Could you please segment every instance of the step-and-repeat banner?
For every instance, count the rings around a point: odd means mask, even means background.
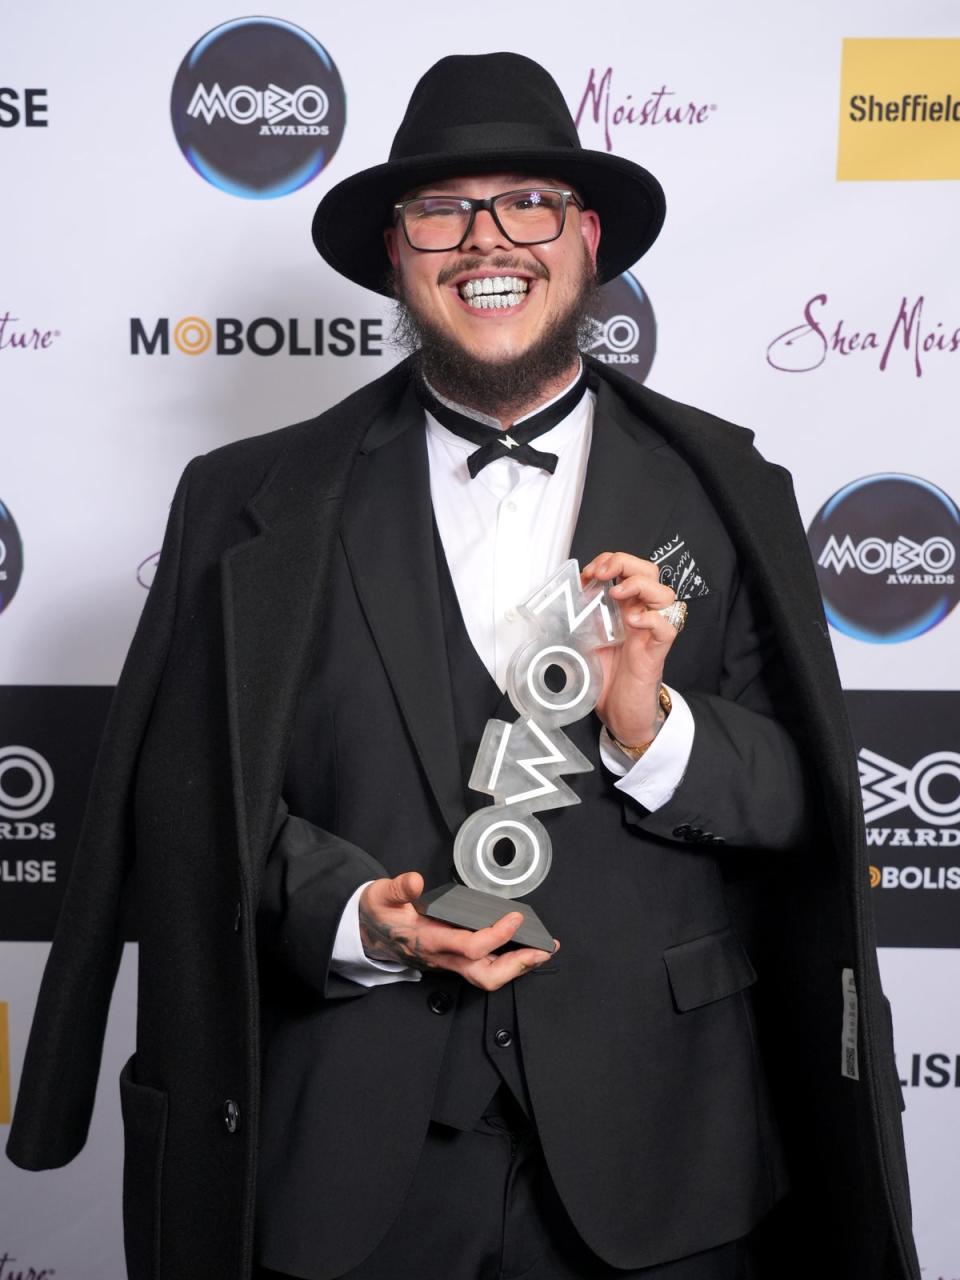
[[[414,82],[441,55],[510,48],[541,60],[559,80],[586,146],[625,155],[656,172],[668,195],[666,230],[648,257],[603,290],[595,354],[657,390],[754,428],[762,452],[792,469],[824,597],[857,744],[883,974],[893,1006],[918,1241],[926,1277],[960,1277],[960,891],[960,695],[954,690],[958,651],[960,301],[956,180],[960,178],[960,11],[942,0],[821,0],[791,13],[758,0],[627,6],[604,0],[576,13],[540,0],[523,7],[489,0],[480,15],[442,4],[319,7],[300,0],[260,17],[204,0],[151,5],[8,5],[0,21],[0,1139],[11,1117],[36,993],[70,863],[93,759],[113,685],[149,586],[175,481],[190,457],[223,443],[315,415],[395,362],[390,303],[339,278],[315,255],[308,232],[314,205],[333,182],[384,159]],[[134,1040],[136,945],[127,945],[108,1030],[101,1086],[88,1147],[67,1169],[28,1175],[0,1157],[0,1275],[90,1280],[122,1276],[118,1071]]]

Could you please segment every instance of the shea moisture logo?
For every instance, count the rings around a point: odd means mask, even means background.
[[[960,531],[960,512],[950,496],[926,480],[908,475],[880,474],[856,480],[833,495],[817,514],[807,531],[828,620],[836,629],[855,638],[874,643],[895,643],[915,638],[943,621],[955,606],[960,595],[954,568]]]
[[[0,1255],[0,1280],[54,1280],[57,1274],[56,1268],[39,1268],[23,1265],[16,1256],[5,1252]]]
[[[895,310],[891,308],[889,314],[876,320],[855,322],[828,312],[829,297],[825,292],[810,297],[802,309],[803,321],[778,335],[767,347],[766,360],[771,367],[781,372],[804,373],[820,368],[828,359],[857,361],[883,372],[895,365],[910,368],[916,377],[923,377],[931,360],[960,351],[960,325],[948,322],[927,312],[925,295],[903,296]]]
[[[309,33],[290,23],[274,18],[244,18],[228,22],[208,32],[190,50],[177,72],[171,95],[171,116],[177,143],[191,167],[207,181],[232,195],[256,199],[282,197],[306,185],[328,164],[339,146],[345,126],[345,96],[338,69],[323,46]]]
[[[138,566],[136,572],[136,578],[141,587],[149,591],[153,584],[161,554],[159,550],[146,557]]]
[[[59,329],[38,327],[29,323],[14,315],[9,310],[0,314],[0,352],[9,351],[39,351],[49,349],[61,334]]]
[[[700,102],[685,97],[663,83],[659,88],[637,93],[629,92],[623,93],[613,85],[613,68],[609,66],[601,72],[592,66],[575,117],[576,128],[580,129],[582,121],[590,121],[600,129],[606,151],[614,151],[615,131],[637,127],[665,125],[697,126],[706,123],[717,109],[716,104]]]

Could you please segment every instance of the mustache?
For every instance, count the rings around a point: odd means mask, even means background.
[[[463,273],[486,268],[493,268],[499,271],[513,271],[533,276],[540,279],[549,279],[549,270],[537,260],[529,261],[507,254],[502,254],[494,257],[475,255],[464,256],[455,264],[441,270],[436,280],[439,287],[450,283]]]

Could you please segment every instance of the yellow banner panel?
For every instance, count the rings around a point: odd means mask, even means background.
[[[923,180],[960,178],[960,38],[850,38],[843,40],[837,180]]]

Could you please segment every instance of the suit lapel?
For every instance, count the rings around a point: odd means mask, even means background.
[[[465,815],[458,745],[437,573],[428,465],[422,410],[410,391],[393,423],[379,425],[368,436],[355,467],[340,533],[358,597],[431,790],[452,833]]]
[[[582,566],[602,551],[625,551],[641,557],[648,557],[663,539],[678,504],[684,478],[682,466],[668,453],[658,448],[664,439],[629,412],[605,381],[599,381],[592,439],[582,498],[570,553]]]

